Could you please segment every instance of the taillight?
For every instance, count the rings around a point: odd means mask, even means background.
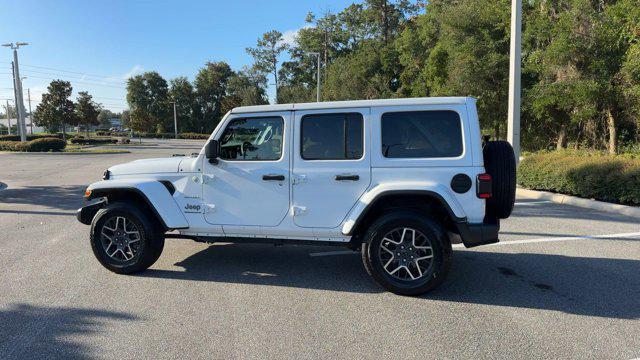
[[[492,179],[490,174],[485,173],[477,175],[477,187],[476,185],[477,193],[477,198],[487,199],[492,196]]]

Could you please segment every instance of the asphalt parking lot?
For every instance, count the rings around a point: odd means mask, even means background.
[[[8,186],[0,192],[0,358],[218,358],[222,359],[267,358],[423,358],[565,358],[630,359],[640,357],[640,226],[637,219],[546,202],[518,199],[513,217],[503,222],[500,244],[472,249],[455,248],[453,269],[447,282],[435,291],[420,298],[401,297],[383,291],[368,277],[357,254],[330,247],[206,244],[183,240],[168,240],[161,258],[151,269],[138,276],[122,276],[109,273],[93,258],[88,241],[88,228],[75,220],[75,211],[81,204],[85,185],[98,180],[108,166],[136,159],[200,151],[200,141],[153,141],[158,146],[130,147],[131,154],[103,155],[26,155],[0,154],[0,181]]]

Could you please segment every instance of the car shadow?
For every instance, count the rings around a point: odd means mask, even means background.
[[[59,186],[29,186],[12,188],[10,187],[0,191],[0,204],[18,204],[42,206],[60,210],[75,210],[83,204],[83,195],[87,185],[61,185]]]
[[[549,310],[581,315],[613,318],[636,319],[640,317],[640,308],[637,301],[640,296],[640,260],[592,258],[544,254],[486,252],[469,250],[454,251],[453,267],[448,279],[441,287],[423,297],[423,299],[523,308]],[[222,244],[209,247],[175,264],[185,271],[150,269],[138,276],[181,280],[306,288],[344,292],[367,293],[379,293],[385,291],[372,281],[364,269],[357,253],[315,257],[308,254],[318,251],[334,251],[342,249],[331,248],[292,246],[275,247],[266,245],[232,244]]]
[[[130,321],[139,320],[134,316],[126,313],[109,311],[91,308],[57,307],[48,307],[23,304],[13,304],[0,310],[0,359],[24,359],[28,358],[47,359],[57,358],[64,359],[84,359],[92,357],[92,348],[86,344],[75,341],[74,337],[101,331],[107,321]]]

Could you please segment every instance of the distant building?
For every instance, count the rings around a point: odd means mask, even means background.
[[[0,126],[0,128],[8,127],[8,123],[10,123],[12,127],[12,128],[16,126],[17,122],[17,119],[13,118],[8,120],[5,118],[1,119],[0,120],[0,124],[4,125],[4,127]],[[31,117],[27,116],[25,120],[28,135],[29,134],[31,134]],[[45,128],[37,126],[34,123],[33,128],[33,133],[38,133],[45,132]],[[17,135],[13,130],[11,134]],[[4,133],[2,134],[6,134],[6,130],[2,132]]]

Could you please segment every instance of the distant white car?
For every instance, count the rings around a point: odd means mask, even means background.
[[[119,273],[134,273],[150,267],[160,257],[166,236],[185,238],[206,242],[263,242],[342,245],[361,252],[366,269],[377,282],[394,293],[409,295],[421,294],[434,288],[444,280],[451,264],[452,242],[460,240],[468,247],[498,242],[499,219],[510,216],[515,197],[515,164],[513,150],[507,142],[482,140],[474,98],[455,97],[356,101],[239,107],[226,114],[199,154],[193,156],[139,160],[114,166],[105,171],[104,180],[90,185],[85,194],[87,200],[100,200],[78,210],[78,220],[91,226],[91,243],[95,256],[107,269]],[[165,234],[176,229],[178,234]]]

